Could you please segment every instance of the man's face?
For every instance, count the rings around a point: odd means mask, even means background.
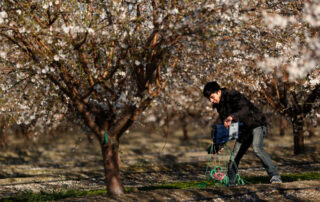
[[[221,90],[217,91],[219,92],[212,93],[209,97],[209,101],[212,103],[217,104],[220,102],[221,94]]]

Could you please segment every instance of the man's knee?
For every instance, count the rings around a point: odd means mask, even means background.
[[[262,155],[263,151],[264,151],[263,147],[253,145],[253,150],[254,154],[258,156]]]

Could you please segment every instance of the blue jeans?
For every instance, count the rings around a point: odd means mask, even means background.
[[[265,137],[267,133],[266,128],[265,126],[259,126],[261,127],[254,128],[252,131],[252,135],[250,139],[247,139],[244,143],[236,142],[233,149],[232,153],[232,157],[235,161],[230,160],[228,167],[228,175],[230,183],[230,184],[234,184],[235,178],[234,180],[235,175],[238,171],[237,169],[240,161],[243,156],[246,152],[252,143],[253,151],[256,156],[260,159],[266,171],[270,177],[277,175],[279,175],[277,169],[275,165],[272,161],[268,153],[264,150],[263,145],[264,137]]]

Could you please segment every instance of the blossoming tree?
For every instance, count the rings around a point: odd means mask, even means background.
[[[318,123],[319,115],[317,111],[320,105],[320,83],[319,48],[317,44],[319,44],[319,33],[316,31],[319,27],[319,14],[318,10],[320,7],[320,2],[296,2],[295,6],[288,9],[291,12],[283,12],[287,9],[271,12],[263,11],[264,21],[270,30],[266,30],[269,36],[273,35],[277,32],[277,37],[270,37],[270,42],[274,45],[274,49],[273,53],[265,55],[258,65],[266,73],[269,79],[261,93],[270,105],[279,113],[290,119],[293,127],[294,145],[294,154],[304,153],[304,124],[306,119],[311,120],[315,125]]]
[[[62,0],[28,1],[5,0],[0,2],[0,34],[1,90],[4,95],[0,111],[11,112],[11,117],[19,124],[27,124],[41,132],[48,130],[66,117],[70,118],[91,129],[99,141],[105,170],[107,191],[112,194],[122,194],[124,190],[120,179],[118,150],[120,137],[131,125],[165,86],[181,56],[180,56],[186,42],[200,40],[210,20],[214,18],[215,13],[209,1],[160,1],[134,0],[122,1],[118,0],[86,1]]]

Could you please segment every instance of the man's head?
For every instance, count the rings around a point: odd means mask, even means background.
[[[205,86],[203,91],[203,95],[207,98],[208,98],[211,103],[218,104],[220,102],[221,94],[221,89],[218,83],[214,81],[210,82],[208,82]]]

